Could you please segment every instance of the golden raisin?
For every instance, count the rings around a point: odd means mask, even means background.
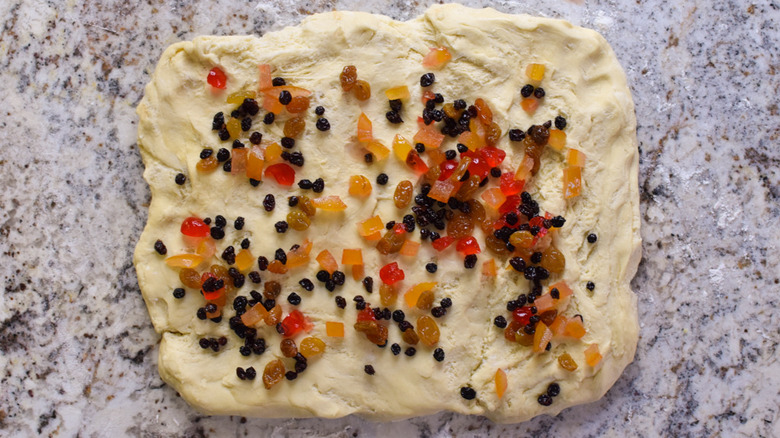
[[[471,235],[474,228],[474,224],[470,216],[460,212],[456,212],[447,224],[447,235],[456,239],[460,239]]]
[[[262,377],[263,383],[266,389],[269,389],[281,381],[284,376],[285,372],[285,368],[283,363],[279,358],[268,363],[266,366]]]
[[[565,256],[553,246],[549,246],[543,253],[541,264],[541,266],[548,270],[549,272],[558,274],[563,272],[565,265]]]
[[[412,183],[408,180],[401,180],[398,184],[395,190],[393,199],[396,207],[400,209],[406,208],[412,200],[414,191]]]
[[[276,299],[280,295],[281,291],[281,285],[276,281],[269,281],[264,284],[264,290],[263,294],[264,298],[269,299]]]
[[[578,366],[576,362],[567,352],[558,357],[558,362],[561,367],[566,370],[572,372],[576,370]]]
[[[433,307],[433,303],[435,299],[435,296],[432,290],[426,290],[421,293],[417,301],[416,307],[422,310],[428,310]]]
[[[197,289],[201,288],[201,276],[195,270],[187,268],[183,268],[179,273],[179,277],[181,282],[187,287]]]
[[[536,143],[530,136],[525,138],[523,142],[525,147],[525,156],[529,157],[533,159],[533,166],[531,172],[531,176],[535,175],[538,171],[540,166],[540,158],[545,146],[544,144]]]
[[[474,223],[479,223],[483,222],[486,218],[486,212],[484,207],[477,199],[473,199],[468,201],[470,208],[469,216],[471,217]]]
[[[380,324],[375,321],[359,321],[355,323],[354,327],[356,331],[364,333],[369,341],[378,345],[384,345],[387,339],[388,331],[386,326]]]
[[[295,138],[299,136],[303,131],[305,127],[305,120],[301,117],[295,117],[289,119],[285,122],[283,132],[285,137]]]
[[[295,96],[287,106],[287,110],[291,113],[299,113],[304,111],[309,108],[310,102],[309,98],[305,96]]]
[[[486,129],[486,134],[485,139],[488,146],[493,146],[497,144],[501,136],[501,129],[497,123],[493,122]]]
[[[357,80],[354,85],[353,92],[356,98],[360,101],[364,101],[369,99],[371,95],[370,87],[369,83],[363,80]]]
[[[533,244],[534,236],[528,231],[524,230],[522,231],[518,231],[512,234],[510,237],[509,243],[518,248],[528,248]]]
[[[498,255],[505,255],[509,252],[504,242],[493,234],[488,234],[485,240],[487,248]]]
[[[393,286],[382,283],[379,290],[380,298],[380,303],[384,306],[392,306],[395,302],[397,298],[397,291]]]
[[[479,175],[471,175],[467,181],[465,181],[456,194],[456,198],[461,201],[465,201],[470,199],[476,191],[480,188],[480,184],[481,180]]]
[[[402,334],[402,340],[406,343],[410,345],[416,345],[419,341],[419,337],[415,331],[416,330],[410,329],[406,329]]]
[[[291,339],[283,339],[280,344],[280,348],[283,355],[288,358],[296,356],[298,354],[298,350],[296,346],[295,341]]]
[[[304,212],[297,210],[293,210],[288,213],[286,218],[287,222],[292,229],[299,231],[306,230],[310,226],[311,222],[308,216]]]
[[[393,230],[388,230],[385,234],[377,243],[376,249],[382,254],[386,255],[399,252],[404,242],[404,233],[397,233]]]
[[[430,167],[428,171],[426,173],[426,177],[429,181],[433,182],[437,181],[440,176],[441,172],[441,168],[435,165]]]
[[[309,217],[313,217],[316,213],[316,208],[308,197],[304,196],[299,196],[298,208],[302,211]]]
[[[308,359],[323,353],[325,351],[326,345],[322,340],[316,337],[308,337],[303,339],[300,343],[299,351],[302,355]]]
[[[354,86],[357,79],[357,71],[355,66],[351,65],[344,67],[340,75],[340,83],[343,91],[347,92],[351,90]]]
[[[219,163],[216,157],[213,155],[203,159],[199,160],[196,165],[196,169],[200,172],[204,172],[205,173],[210,172],[214,170],[218,167]]]
[[[440,332],[438,326],[433,318],[427,315],[423,315],[417,319],[417,331],[421,342],[430,347],[435,345],[439,342]]]

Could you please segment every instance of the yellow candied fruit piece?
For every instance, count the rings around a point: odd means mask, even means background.
[[[408,99],[411,95],[407,86],[403,85],[404,86],[397,86],[389,89],[385,91],[386,96],[388,100]]]
[[[572,167],[584,167],[586,158],[586,155],[582,152],[578,150],[574,149],[569,149],[567,156],[567,163]]]
[[[600,362],[603,356],[599,352],[598,344],[593,343],[584,352],[586,362],[589,366],[594,367]]]
[[[345,330],[344,329],[344,324],[341,322],[326,321],[326,335],[329,337],[344,337]]]
[[[502,369],[498,368],[496,372],[494,379],[497,397],[501,399],[506,391],[508,384],[506,373]]]
[[[549,146],[560,153],[566,145],[566,139],[567,137],[564,131],[556,129],[553,129],[549,131],[548,147]]]
[[[355,249],[343,249],[342,256],[342,264],[347,265],[362,265],[363,263],[362,249],[359,248]]]
[[[358,228],[359,234],[364,237],[372,236],[384,229],[385,225],[381,218],[377,215],[359,223]]]
[[[373,139],[372,128],[372,123],[370,119],[364,114],[366,113],[361,113],[358,119],[357,128],[357,134],[358,140],[362,143],[367,143]]]
[[[408,239],[404,241],[404,242],[399,252],[401,255],[413,257],[417,256],[420,247],[420,243]]]
[[[251,253],[248,249],[243,249],[235,256],[235,264],[238,270],[242,272],[248,271],[252,266],[254,262],[254,258]]]
[[[195,254],[182,254],[169,257],[164,261],[168,266],[174,268],[186,268],[193,269],[202,263],[204,259],[202,256]]]
[[[325,342],[318,338],[311,336],[303,339],[298,347],[298,351],[305,357],[308,359],[323,353],[325,350],[326,346]],[[342,325],[342,334],[343,332],[343,323]]]
[[[349,180],[349,194],[353,196],[365,197],[369,195],[372,191],[372,186],[369,180],[366,176],[362,175],[352,175]]]
[[[526,74],[529,79],[533,81],[542,81],[545,71],[545,66],[542,64],[531,63],[533,64],[528,65],[526,69]]]
[[[366,145],[366,149],[367,149],[375,156],[378,161],[382,161],[388,157],[391,151],[378,140],[372,140]]]
[[[282,150],[281,146],[275,142],[266,147],[264,154],[265,162],[270,164],[275,163],[279,161],[281,156]]]
[[[317,198],[311,200],[312,204],[318,209],[325,211],[342,211],[346,209],[347,205],[343,202],[339,196],[335,195],[325,197]]]
[[[250,89],[245,91],[238,91],[231,94],[227,97],[226,102],[230,104],[239,104],[243,103],[245,99],[256,99],[256,93]]]
[[[231,118],[226,124],[226,128],[230,134],[231,138],[238,138],[241,132],[241,124],[239,120],[235,118]]]
[[[315,260],[317,261],[321,268],[331,274],[338,269],[338,264],[332,254],[327,249],[320,252],[317,256]]]
[[[392,141],[392,145],[393,151],[396,157],[401,161],[405,163],[410,151],[412,150],[412,144],[404,137],[399,134],[396,134]]]
[[[571,167],[572,166],[563,169],[563,185],[564,199],[570,199],[581,195],[581,167]]]

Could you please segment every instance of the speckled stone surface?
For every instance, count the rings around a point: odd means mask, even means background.
[[[0,436],[480,436],[492,434],[507,436],[780,436],[780,363],[777,356],[780,339],[780,222],[780,118],[778,114],[780,6],[776,1],[666,2],[658,0],[565,2],[507,1],[489,3],[500,11],[564,18],[604,33],[625,68],[636,104],[640,150],[640,184],[644,258],[633,284],[639,296],[641,332],[636,359],[603,400],[518,425],[496,426],[484,418],[442,414],[394,423],[373,423],[350,417],[338,420],[271,420],[199,416],[159,379],[156,367],[157,341],[137,285],[130,254],[145,222],[149,195],[136,142],[137,119],[134,110],[158,58],[167,45],[203,34],[259,34],[297,23],[307,14],[335,9],[354,9],[385,13],[399,20],[414,17],[426,8],[427,2],[333,1],[196,2],[124,1],[49,2],[8,0],[0,3],[0,80],[3,92],[0,125],[0,242]],[[469,1],[470,6],[485,6],[489,2]]]

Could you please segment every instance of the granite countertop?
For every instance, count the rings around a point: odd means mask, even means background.
[[[149,194],[137,145],[135,109],[155,63],[166,45],[202,34],[259,34],[298,22],[308,14],[334,9],[359,9],[406,19],[419,15],[429,2],[334,1],[222,1],[206,5],[194,1],[106,2],[52,2],[11,0],[0,3],[4,23],[0,41],[3,114],[0,124],[0,275],[2,279],[0,321],[0,436],[294,436],[308,434],[335,436],[474,436],[487,434],[565,436],[780,436],[779,281],[780,239],[780,118],[778,114],[780,6],[776,1],[690,2],[640,1],[557,1],[540,11],[538,1],[502,1],[491,4],[501,11],[563,18],[604,33],[625,68],[634,95],[639,126],[641,215],[644,258],[633,284],[639,298],[641,332],[636,358],[603,400],[517,425],[498,426],[483,418],[445,413],[396,423],[374,423],[351,417],[337,420],[271,420],[200,416],[159,379],[156,367],[157,339],[138,289],[131,254],[146,219]],[[468,1],[469,6],[482,6],[490,2]]]

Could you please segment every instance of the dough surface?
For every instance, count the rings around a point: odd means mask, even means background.
[[[431,414],[443,410],[486,416],[497,422],[519,422],[543,413],[554,415],[567,407],[599,399],[611,386],[634,356],[638,333],[636,298],[629,286],[640,259],[638,161],[633,102],[623,72],[608,44],[598,33],[562,21],[447,5],[433,6],[423,15],[406,23],[355,11],[313,15],[295,27],[257,37],[201,37],[173,45],[164,52],[139,108],[139,143],[152,195],[148,221],[134,254],[140,287],[156,330],[161,334],[159,374],[193,406],[204,413],[264,417],[337,417],[353,414],[384,420]],[[481,253],[477,269],[466,270],[454,247],[439,254],[425,242],[416,258],[377,255],[356,232],[356,223],[377,214],[385,221],[402,219],[392,200],[394,186],[403,179],[415,180],[411,170],[393,156],[367,166],[354,132],[361,111],[373,121],[374,136],[389,146],[396,132],[411,140],[418,128],[414,118],[421,112],[419,77],[427,71],[420,62],[431,47],[448,46],[453,59],[436,74],[434,89],[448,100],[485,98],[504,134],[498,146],[508,152],[503,168],[516,168],[524,154],[505,135],[513,127],[524,129],[563,114],[568,121],[567,144],[586,153],[582,197],[563,200],[561,177],[565,156],[547,148],[541,158],[541,170],[527,189],[545,210],[568,219],[554,240],[567,259],[564,273],[552,280],[565,279],[575,292],[567,315],[583,314],[587,333],[581,341],[554,342],[551,352],[533,354],[530,348],[503,340],[503,331],[492,325],[495,315],[509,316],[505,302],[529,290],[529,282],[500,264],[497,278],[486,279],[479,268],[489,252]],[[241,342],[228,327],[227,319],[234,314],[229,296],[222,324],[199,320],[195,311],[206,303],[198,292],[190,289],[182,300],[170,293],[182,283],[153,247],[158,238],[166,244],[169,256],[186,252],[179,228],[185,216],[214,217],[220,214],[227,218],[226,237],[217,243],[216,263],[223,248],[250,238],[252,254],[272,258],[276,248],[289,248],[307,237],[314,242],[310,264],[282,276],[283,291],[278,300],[286,313],[295,308],[284,299],[292,291],[302,296],[301,310],[315,323],[311,334],[324,340],[328,348],[296,379],[265,389],[260,377],[267,362],[280,356],[279,337],[272,326],[257,329],[269,344],[265,354],[245,357],[238,353]],[[295,145],[307,158],[295,179],[322,177],[327,185],[322,195],[339,195],[348,205],[346,212],[319,212],[309,231],[275,234],[273,225],[287,216],[286,196],[313,193],[280,186],[267,178],[258,188],[220,169],[204,176],[194,169],[203,147],[229,148],[210,127],[215,112],[231,112],[224,96],[243,89],[257,90],[258,64],[270,64],[288,83],[314,91],[305,131]],[[357,314],[351,299],[357,294],[378,305],[379,267],[397,260],[407,274],[400,292],[421,281],[439,281],[435,298],[451,297],[453,304],[446,316],[438,318],[445,361],[434,361],[431,349],[419,345],[413,358],[376,347],[351,328]],[[377,280],[371,296],[347,273],[347,283],[331,294],[314,279],[317,252],[328,248],[340,262],[341,249],[363,247],[366,272]],[[526,83],[525,66],[532,62],[546,65],[544,103],[532,117],[520,108],[520,88]],[[371,83],[372,97],[364,103],[341,91],[338,75],[347,64],[356,65],[359,77]],[[390,125],[383,115],[388,110],[384,90],[407,84],[412,96],[405,104],[403,125]],[[347,195],[349,175],[367,175],[374,188],[365,201]],[[217,94],[205,83],[206,74],[215,65],[228,73],[228,89]],[[252,127],[275,141],[282,137],[282,124],[262,125],[262,108]],[[226,336],[229,343],[218,353],[198,347],[199,338]],[[501,400],[495,394],[493,378],[498,367],[506,371],[509,387]],[[322,133],[315,128],[313,106],[323,105],[332,129]],[[596,342],[604,359],[594,368],[585,365],[583,350]],[[554,381],[562,388],[550,407],[541,406],[536,399]],[[325,337],[325,321],[344,321],[345,338]],[[580,364],[574,373],[561,369],[556,358],[566,351]],[[236,378],[236,367],[251,367],[259,373],[253,382]],[[276,195],[277,208],[268,214],[261,204],[267,192]],[[464,385],[476,389],[477,398],[466,401],[459,392]],[[304,291],[297,282],[307,276],[316,286],[313,292]],[[391,320],[389,343],[401,343],[399,331]],[[230,225],[237,216],[246,217],[246,226],[238,232]],[[434,280],[423,266],[434,259],[439,267]],[[398,301],[412,323],[424,312],[407,308]],[[334,305],[334,295],[344,296],[349,304],[343,311]],[[386,187],[374,183],[380,171],[390,176]],[[188,176],[184,186],[172,182],[180,171]],[[247,296],[253,285],[248,281],[237,293]],[[596,245],[586,242],[589,232],[599,235]],[[366,364],[374,366],[375,376],[363,372]],[[455,148],[455,140],[447,139],[443,149]],[[587,280],[597,285],[593,293],[585,289]]]

